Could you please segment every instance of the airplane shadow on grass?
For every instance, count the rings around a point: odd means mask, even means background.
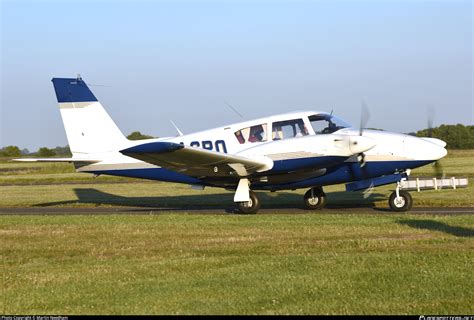
[[[398,223],[409,226],[413,228],[428,230],[433,231],[438,231],[460,237],[474,237],[474,230],[469,228],[452,226],[438,221],[430,220],[402,220]]]
[[[229,212],[234,212],[236,207],[233,201],[233,193],[205,194],[171,196],[143,197],[127,197],[104,192],[93,188],[75,188],[74,191],[78,200],[72,200],[37,204],[36,206],[41,207],[74,204],[88,204],[122,206],[158,210],[201,210],[220,209]],[[326,209],[355,208],[373,208],[375,202],[386,199],[383,194],[373,193],[368,198],[364,199],[361,193],[336,192],[328,193]],[[296,209],[303,209],[303,198],[301,194],[286,192],[271,193],[263,192],[259,192],[258,195],[262,203],[261,209],[283,209],[287,208]]]

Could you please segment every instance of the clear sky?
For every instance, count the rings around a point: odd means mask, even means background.
[[[473,5],[470,1],[178,1],[27,1],[1,1],[1,81],[0,146],[15,145],[35,151],[42,146],[53,147],[67,143],[52,85],[51,77],[75,77],[79,72],[87,83],[102,85],[90,87],[125,135],[136,130],[155,136],[175,135],[171,119],[186,133],[242,121],[225,103],[230,103],[247,119],[296,110],[330,110],[347,121],[358,126],[362,99],[367,103],[371,114],[368,126],[399,132],[415,131],[426,127],[428,107],[435,109],[434,124],[473,124]]]

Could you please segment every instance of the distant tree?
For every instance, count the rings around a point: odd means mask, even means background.
[[[46,147],[43,147],[39,149],[37,153],[37,156],[42,157],[51,157],[56,155],[56,154],[53,150]]]
[[[452,149],[474,149],[474,126],[467,126],[460,124],[455,125],[442,125],[438,127],[431,129],[431,137],[441,139],[447,143],[447,148]],[[417,132],[416,135],[419,137],[429,137],[429,129],[425,129]]]
[[[30,151],[26,148],[25,148],[21,150],[21,155],[23,156],[31,154],[30,153]]]
[[[154,137],[147,135],[145,135],[138,131],[134,131],[136,132],[133,132],[127,136],[127,139],[132,140],[137,140],[150,139],[154,138]]]
[[[16,146],[8,146],[1,149],[0,150],[0,156],[7,157],[19,157],[21,154],[21,150]]]
[[[373,130],[382,131],[386,131],[384,129],[376,128],[364,128],[366,129]]]
[[[62,147],[58,146],[52,150],[55,154],[55,155],[60,156],[72,156],[72,154],[70,150],[69,145]]]

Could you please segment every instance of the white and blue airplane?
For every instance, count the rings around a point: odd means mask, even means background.
[[[72,162],[78,172],[122,176],[189,184],[202,189],[207,186],[224,188],[235,192],[234,201],[241,213],[256,213],[260,207],[260,202],[254,190],[276,191],[309,188],[304,197],[305,207],[309,209],[321,209],[327,201],[323,186],[345,183],[348,191],[361,190],[397,182],[397,189],[389,196],[389,205],[393,211],[406,211],[411,209],[413,201],[409,193],[399,188],[398,182],[408,177],[410,170],[436,161],[447,155],[446,142],[432,138],[420,138],[408,135],[377,130],[362,129],[364,122],[357,130],[330,113],[314,111],[292,112],[228,125],[191,134],[183,134],[178,130],[178,136],[135,141],[127,140],[80,76],[77,78],[53,78],[52,80],[70,148],[73,156],[69,158],[17,159],[21,161],[56,162]]]

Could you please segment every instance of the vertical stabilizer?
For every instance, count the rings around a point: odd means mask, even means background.
[[[62,118],[70,148],[73,154],[82,153],[100,153],[120,150],[126,144],[127,140],[100,103],[82,79],[83,78],[54,78],[52,79]]]

